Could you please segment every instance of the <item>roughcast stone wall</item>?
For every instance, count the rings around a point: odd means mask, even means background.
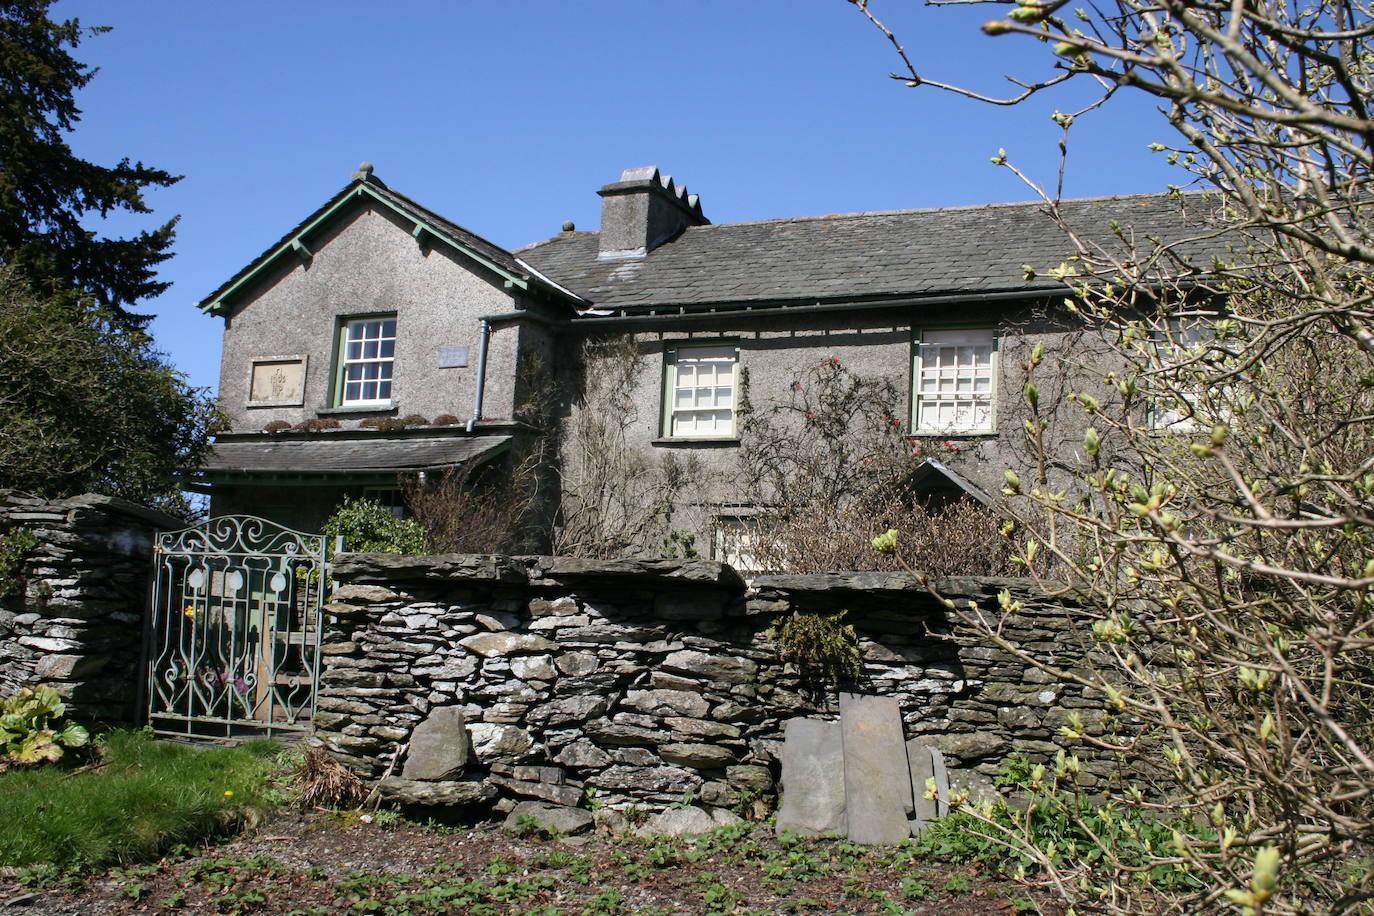
[[[87,495],[52,502],[10,490],[0,490],[0,537],[20,527],[32,532],[39,544],[20,559],[12,588],[0,597],[0,696],[9,694],[26,685],[46,684],[57,689],[78,718],[133,722],[137,716],[139,668],[154,533],[184,524],[175,518],[117,498]]]
[[[797,716],[835,716],[835,691],[810,692],[780,660],[768,630],[776,618],[790,612],[847,609],[860,637],[865,669],[858,690],[895,698],[909,737],[929,736],[959,769],[990,775],[1013,754],[1043,762],[1061,747],[1057,732],[1074,709],[1090,724],[1100,721],[1100,704],[970,635],[910,576],[877,573],[756,577],[747,585],[732,568],[710,561],[639,560],[599,561],[544,557],[352,555],[334,566],[333,631],[325,646],[314,739],[368,777],[396,782],[412,768],[432,780],[468,780],[486,793],[466,793],[465,800],[489,800],[494,787],[502,806],[526,797],[571,806],[590,794],[603,804],[661,809],[687,795],[708,806],[730,807],[775,790],[785,721]],[[996,611],[998,591],[1009,588],[1026,606],[1004,626],[1009,638],[1068,668],[1083,657],[1085,624],[1079,612],[1036,597],[1027,581],[969,578],[940,581],[943,594]],[[452,734],[453,722],[466,724],[465,767],[421,765],[408,757],[434,748],[434,734]],[[1079,781],[1095,786],[1108,763],[1086,762]],[[403,796],[415,797],[415,783],[403,780]]]

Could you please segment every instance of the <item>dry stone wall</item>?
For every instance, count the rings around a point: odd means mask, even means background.
[[[4,578],[8,587],[0,598],[0,696],[26,685],[45,684],[56,688],[79,718],[129,722],[136,720],[140,657],[154,533],[181,526],[180,520],[120,499],[90,494],[52,502],[11,490],[0,490],[0,537],[9,537],[17,528],[29,531],[38,545],[24,552]]]
[[[689,795],[710,808],[729,808],[775,792],[786,721],[799,716],[833,717],[837,710],[834,690],[811,691],[779,658],[768,628],[781,614],[846,609],[859,634],[865,669],[858,689],[891,698],[900,706],[907,738],[926,736],[962,771],[988,777],[1014,754],[1047,761],[1061,746],[1058,731],[1075,709],[1088,722],[1100,721],[1100,704],[972,636],[911,576],[884,574],[757,577],[747,584],[728,566],[706,561],[640,560],[598,561],[544,557],[352,555],[335,565],[332,632],[325,646],[314,740],[402,800],[491,801],[508,807],[521,798],[574,806],[590,795],[608,806],[661,809]],[[940,581],[943,594],[994,611],[999,591],[1009,588],[1026,607],[1004,625],[1007,636],[1065,667],[1076,665],[1084,653],[1082,613],[1037,597],[1027,581],[973,578]],[[1079,779],[1091,787],[1109,763],[1087,763]]]

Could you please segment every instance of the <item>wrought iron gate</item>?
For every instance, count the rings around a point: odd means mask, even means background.
[[[314,711],[324,595],[328,580],[326,538],[290,530],[267,520],[248,516],[223,516],[191,528],[159,534],[154,549],[155,576],[145,649],[148,661],[146,689],[148,721],[157,732],[225,736],[307,728]]]

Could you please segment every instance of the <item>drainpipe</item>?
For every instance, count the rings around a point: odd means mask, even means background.
[[[473,415],[466,425],[466,432],[473,433],[476,424],[481,418],[483,401],[487,358],[490,336],[490,325],[487,317],[481,317],[480,322],[480,332]]]

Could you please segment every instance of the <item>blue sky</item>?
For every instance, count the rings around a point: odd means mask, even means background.
[[[159,218],[181,215],[174,256],[160,272],[173,286],[140,310],[158,314],[152,328],[159,346],[198,387],[217,385],[221,322],[201,315],[193,305],[346,183],[360,161],[369,160],[386,183],[500,245],[514,248],[555,234],[566,219],[593,230],[599,221],[598,189],[628,167],[654,164],[699,195],[712,222],[1028,199],[1030,193],[1014,176],[987,163],[999,146],[1036,179],[1054,183],[1059,132],[1049,115],[1083,104],[1081,92],[1061,92],[1017,109],[995,108],[887,79],[898,63],[885,39],[845,0],[688,0],[684,2],[393,0],[390,4],[349,0],[57,0],[51,15],[115,29],[87,39],[74,55],[101,71],[77,99],[84,116],[69,140],[79,156],[108,164],[126,156],[186,176],[182,183],[147,195]],[[920,68],[932,77],[995,90],[1005,72],[1031,73],[1047,64],[1044,45],[982,35],[977,28],[996,8],[926,8],[917,0],[872,0],[874,10],[897,31]],[[1066,192],[1073,196],[1155,191],[1186,178],[1144,149],[1168,130],[1150,106],[1126,102],[1082,120],[1073,130]],[[96,228],[117,236],[158,221],[117,219]]]

